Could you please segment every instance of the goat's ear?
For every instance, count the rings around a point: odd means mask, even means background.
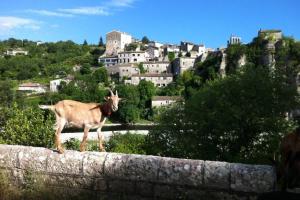
[[[105,96],[104,99],[106,101],[107,101],[111,98],[109,96]]]

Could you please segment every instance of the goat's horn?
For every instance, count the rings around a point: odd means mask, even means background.
[[[111,96],[114,96],[113,92],[110,88],[109,90],[111,94]]]
[[[118,93],[116,89],[116,96],[118,96]]]

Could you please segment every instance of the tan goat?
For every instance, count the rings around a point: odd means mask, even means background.
[[[82,103],[77,101],[69,100],[64,100],[60,101],[54,105],[40,105],[39,107],[42,109],[49,109],[55,113],[56,121],[55,145],[59,153],[65,152],[61,145],[61,140],[60,138],[61,132],[66,124],[72,126],[84,129],[84,133],[82,141],[80,145],[80,151],[85,151],[86,140],[88,135],[89,130],[92,128],[97,128],[97,132],[99,141],[99,147],[100,151],[105,151],[103,144],[104,137],[101,133],[101,129],[105,123],[106,117],[110,116],[112,112],[118,111],[118,104],[120,99],[117,93],[114,95],[110,89],[111,96],[105,98],[107,102],[103,104],[95,103]]]

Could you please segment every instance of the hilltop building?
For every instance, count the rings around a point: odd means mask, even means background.
[[[241,37],[235,36],[233,35],[232,34],[227,42],[228,46],[229,45],[241,44]]]
[[[126,33],[114,30],[106,34],[106,50],[105,55],[108,56],[115,56],[120,52],[124,50],[125,46],[125,45],[129,44],[133,42],[133,40],[132,36]]]

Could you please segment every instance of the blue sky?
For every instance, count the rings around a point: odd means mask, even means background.
[[[216,47],[225,46],[228,39],[231,34],[237,35],[242,37],[243,42],[249,42],[256,36],[259,29],[282,29],[285,35],[300,39],[300,1],[295,0],[183,0],[70,0],[1,0],[0,5],[0,41],[12,37],[23,39],[48,41],[71,40],[82,44],[85,38],[90,43],[98,43],[101,35],[105,40],[105,34],[112,30],[120,30],[129,33],[137,38],[142,38],[145,34],[149,38],[160,42],[169,43],[178,43],[183,40],[193,42],[197,44],[202,43],[209,47]]]

